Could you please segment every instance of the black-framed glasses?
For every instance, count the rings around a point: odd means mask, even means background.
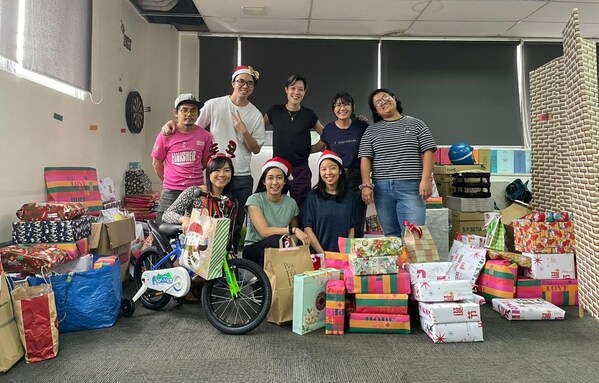
[[[184,115],[188,115],[195,116],[199,115],[199,110],[196,108],[191,108],[181,107],[183,108],[179,108],[179,112]]]
[[[379,107],[389,102],[393,99],[391,95],[386,94],[380,99],[373,103],[375,107]]]
[[[253,81],[246,81],[242,79],[238,79],[234,81],[240,86],[238,87],[242,87],[246,86],[251,89],[252,88],[254,88],[255,84]]]

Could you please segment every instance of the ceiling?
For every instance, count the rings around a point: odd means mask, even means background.
[[[348,36],[374,37],[447,38],[561,38],[563,29],[573,9],[578,7],[582,37],[599,39],[599,0],[406,0],[129,0],[149,22],[173,24],[180,31],[250,35]]]

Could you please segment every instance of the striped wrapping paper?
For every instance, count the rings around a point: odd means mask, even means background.
[[[350,313],[349,332],[376,333],[393,333],[408,334],[411,332],[410,325],[410,319],[409,315],[397,314],[384,314],[362,313]]]
[[[542,298],[541,281],[540,279],[534,279],[527,277],[522,276],[518,276],[516,282],[516,298],[535,298],[539,299]]]
[[[331,252],[325,251],[325,267],[329,268],[333,268],[337,269],[341,271],[341,278],[343,278],[345,271],[350,269],[349,259],[349,255],[347,253],[337,252]]]
[[[90,253],[89,243],[88,241],[88,237],[86,237],[74,242],[53,243],[51,244],[49,243],[47,244],[66,251],[72,261],[73,260],[78,258],[89,253]]]
[[[348,293],[382,293],[405,294],[410,294],[411,289],[410,284],[410,275],[405,269],[399,269],[397,274],[368,275],[356,276],[350,271],[345,273],[345,281]]]
[[[96,169],[88,167],[46,167],[44,170],[44,178],[47,190],[48,202],[81,202],[86,205],[91,215],[98,215],[102,208],[101,195],[99,189],[99,184],[97,176]]]
[[[578,281],[575,279],[563,279],[561,280],[541,280],[541,290],[542,294],[541,298],[558,306],[576,306],[579,304],[578,299]]]
[[[330,335],[340,335],[344,334],[345,316],[345,307],[346,291],[344,281],[340,280],[328,280],[326,287],[326,301],[325,324],[325,334]]]
[[[355,301],[356,299],[356,313],[369,313],[392,314],[408,314],[408,294],[356,294]]]
[[[510,299],[515,297],[516,291],[516,287],[515,283],[517,276],[517,265],[509,261],[501,259],[495,260],[488,260],[485,264],[477,282],[480,294],[488,301],[490,301],[494,298],[499,298]]]

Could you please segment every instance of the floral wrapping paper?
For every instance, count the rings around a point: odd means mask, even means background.
[[[338,241],[340,252],[344,252],[362,258],[369,257],[392,256],[399,256],[402,252],[402,239],[399,237],[383,237],[361,238],[344,238],[340,237]]]
[[[572,220],[572,215],[568,212],[558,211],[560,212],[532,212],[523,217],[523,219],[535,222],[568,222]]]
[[[480,321],[481,319],[480,304],[473,301],[463,301],[459,302],[442,302],[434,303],[420,302],[418,303],[420,317],[430,324],[449,323]]]
[[[350,271],[345,274],[345,281],[348,293],[385,293],[410,294],[410,274],[405,270],[399,269],[397,274],[369,275],[355,275]]]
[[[500,315],[509,320],[563,320],[565,316],[565,311],[551,303],[541,299],[493,299],[492,303],[494,310],[500,313]]]
[[[0,249],[0,258],[5,271],[11,273],[45,274],[54,267],[69,262],[71,259],[67,252],[48,244],[40,244],[26,245],[21,244],[17,245],[11,245]]]
[[[515,297],[516,291],[516,282],[518,267],[516,264],[506,260],[488,260],[485,264],[481,273],[477,281],[478,291],[487,301],[491,301],[494,298],[503,298],[510,299]]]
[[[293,321],[292,328],[293,332],[301,335],[325,327],[326,323],[326,287],[329,280],[339,280],[340,274],[339,270],[329,268],[317,270],[305,272],[294,276],[293,301]]]
[[[531,278],[538,279],[576,279],[574,257],[574,253],[556,254],[545,254],[523,253],[522,255],[531,259],[531,267],[524,270],[524,275]]]
[[[409,315],[397,314],[386,314],[364,313],[351,313],[349,323],[349,332],[374,333],[393,333],[408,334],[411,332]]]
[[[464,280],[470,280],[472,285],[475,286],[478,277],[486,261],[486,249],[481,249],[473,248],[465,244],[455,240],[450,250],[450,262],[452,262],[452,266],[448,274],[449,279]]]
[[[537,222],[526,220],[515,220],[512,224],[514,231],[514,242],[516,251],[523,252],[543,254],[562,253],[572,253],[575,249],[575,242],[574,223],[570,221]]]
[[[467,280],[446,280],[444,281],[437,281],[419,282],[412,285],[412,294],[414,299],[420,302],[450,302],[473,298],[471,282]]]
[[[404,264],[404,268],[409,272],[411,283],[423,282],[433,280],[443,280],[450,279],[454,275],[448,275],[450,268],[451,270],[452,262],[425,262],[423,263],[416,263]]]
[[[360,313],[400,314],[408,314],[408,294],[356,294],[355,299],[355,304],[356,308],[355,312]]]
[[[502,259],[511,261],[517,264],[518,266],[527,268],[531,266],[531,259],[528,257],[522,255],[522,254],[504,251],[498,251],[487,249],[487,259]]]
[[[12,241],[17,244],[36,243],[47,243],[70,242],[75,242],[91,235],[91,230],[92,216],[83,216],[73,220],[53,221],[17,222],[12,223]]]
[[[420,320],[421,327],[426,334],[432,339],[434,343],[448,343],[471,342],[483,342],[483,326],[481,321],[462,322],[452,323],[442,323],[434,324],[421,317]]]
[[[384,274],[393,274],[397,273],[399,268],[398,263],[398,256],[380,256],[364,258],[350,254],[349,257],[351,272],[355,275]]]
[[[88,209],[85,204],[78,202],[38,202],[34,203],[26,203],[15,213],[21,222],[43,221],[55,221],[72,220],[88,213]]]
[[[325,334],[330,335],[340,335],[344,334],[345,322],[346,290],[344,281],[340,280],[328,280],[326,287],[326,298],[325,321]]]

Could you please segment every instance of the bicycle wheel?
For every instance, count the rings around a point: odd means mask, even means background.
[[[240,259],[230,259],[228,263],[239,284],[240,291],[236,299],[232,295],[224,275],[220,278],[206,281],[202,291],[202,305],[209,322],[220,331],[226,334],[239,335],[244,334],[256,328],[265,320],[270,308],[272,297],[272,290],[268,277],[260,266],[248,260]]]
[[[150,247],[139,256],[134,268],[134,280],[138,291],[142,284],[142,280],[141,278],[144,271],[153,269],[151,268],[162,259],[164,255],[160,254],[155,247]],[[140,297],[140,299],[143,305],[147,308],[153,310],[160,310],[170,301],[171,297],[170,295],[163,292],[149,289]],[[166,260],[159,268],[163,269],[172,267],[170,260]]]

